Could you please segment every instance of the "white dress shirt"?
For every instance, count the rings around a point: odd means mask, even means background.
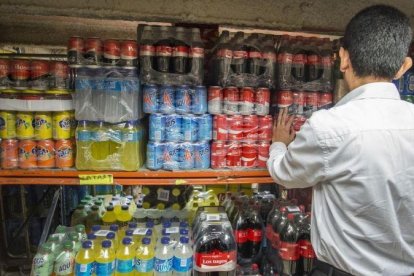
[[[329,110],[322,110],[314,113],[297,134],[295,139],[287,148],[283,143],[277,142],[271,145],[269,158],[267,165],[272,178],[278,183],[288,188],[303,188],[313,186],[312,219],[312,244],[319,259],[349,273],[356,275],[408,275],[414,272],[414,105],[401,100],[398,92],[393,84],[380,82],[363,85],[355,89],[341,99],[339,103]]]

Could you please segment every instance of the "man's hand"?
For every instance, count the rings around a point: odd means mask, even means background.
[[[288,110],[287,108],[283,108],[280,112],[278,116],[277,120],[274,120],[272,142],[281,142],[285,144],[287,146],[294,140],[295,136],[295,132],[292,127],[294,116],[292,116],[288,117]]]

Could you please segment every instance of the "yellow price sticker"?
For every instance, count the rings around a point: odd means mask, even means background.
[[[83,185],[110,185],[114,184],[113,175],[111,174],[79,174],[80,184]]]
[[[187,183],[187,181],[183,179],[176,179],[175,184],[176,185],[182,185]]]

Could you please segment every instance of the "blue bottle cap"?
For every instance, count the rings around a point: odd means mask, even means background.
[[[147,245],[149,245],[151,243],[151,239],[149,238],[143,238],[142,240],[142,244]]]
[[[103,242],[102,240],[102,247],[105,248],[110,248],[112,243],[110,243],[112,242],[108,240],[104,240]]]
[[[162,235],[165,236],[169,236],[170,234],[169,232],[168,234],[166,230],[168,230],[164,228],[162,231]]]
[[[114,239],[115,237],[115,233],[111,232],[109,232],[106,237],[108,239]]]
[[[129,229],[125,231],[125,235],[128,236],[133,236],[133,230],[131,229]]]
[[[179,227],[182,228],[187,228],[188,227],[188,223],[184,221],[181,221]]]
[[[171,243],[170,242],[170,238],[168,237],[164,237],[161,239],[161,243],[164,245]]]
[[[183,244],[188,244],[189,240],[189,238],[187,237],[180,237],[180,242]]]
[[[163,224],[163,228],[167,228],[171,227],[171,223],[168,219],[168,221],[164,221]]]
[[[132,229],[138,228],[137,227],[137,223],[133,222],[129,222],[131,223],[128,223],[128,227]]]
[[[147,229],[147,231],[145,235],[148,236],[152,236],[153,231],[151,230],[153,229]]]
[[[183,228],[181,229],[180,230],[180,235],[188,235],[189,232],[188,229]]]
[[[101,230],[101,226],[99,225],[93,225],[91,229],[92,229],[93,233],[94,232]]]
[[[147,228],[151,228],[154,227],[154,222],[151,220],[146,222],[146,226]]]
[[[110,226],[110,231],[117,232],[119,230],[119,226],[115,224],[111,225]]]
[[[85,241],[82,243],[82,247],[85,249],[90,249],[92,246],[92,242],[90,241]]]
[[[123,245],[127,245],[131,244],[132,240],[131,238],[127,237],[123,238],[123,242],[122,240]]]

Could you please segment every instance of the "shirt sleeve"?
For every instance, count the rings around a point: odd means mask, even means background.
[[[311,125],[310,120],[308,120],[297,134],[295,139],[287,148],[284,143],[276,142],[271,145],[269,157],[267,164],[268,169],[271,176],[275,181],[277,183],[289,189],[292,188],[304,188],[313,186],[320,182],[324,181],[326,176],[327,160],[324,155],[324,153],[316,138],[315,132]]]

